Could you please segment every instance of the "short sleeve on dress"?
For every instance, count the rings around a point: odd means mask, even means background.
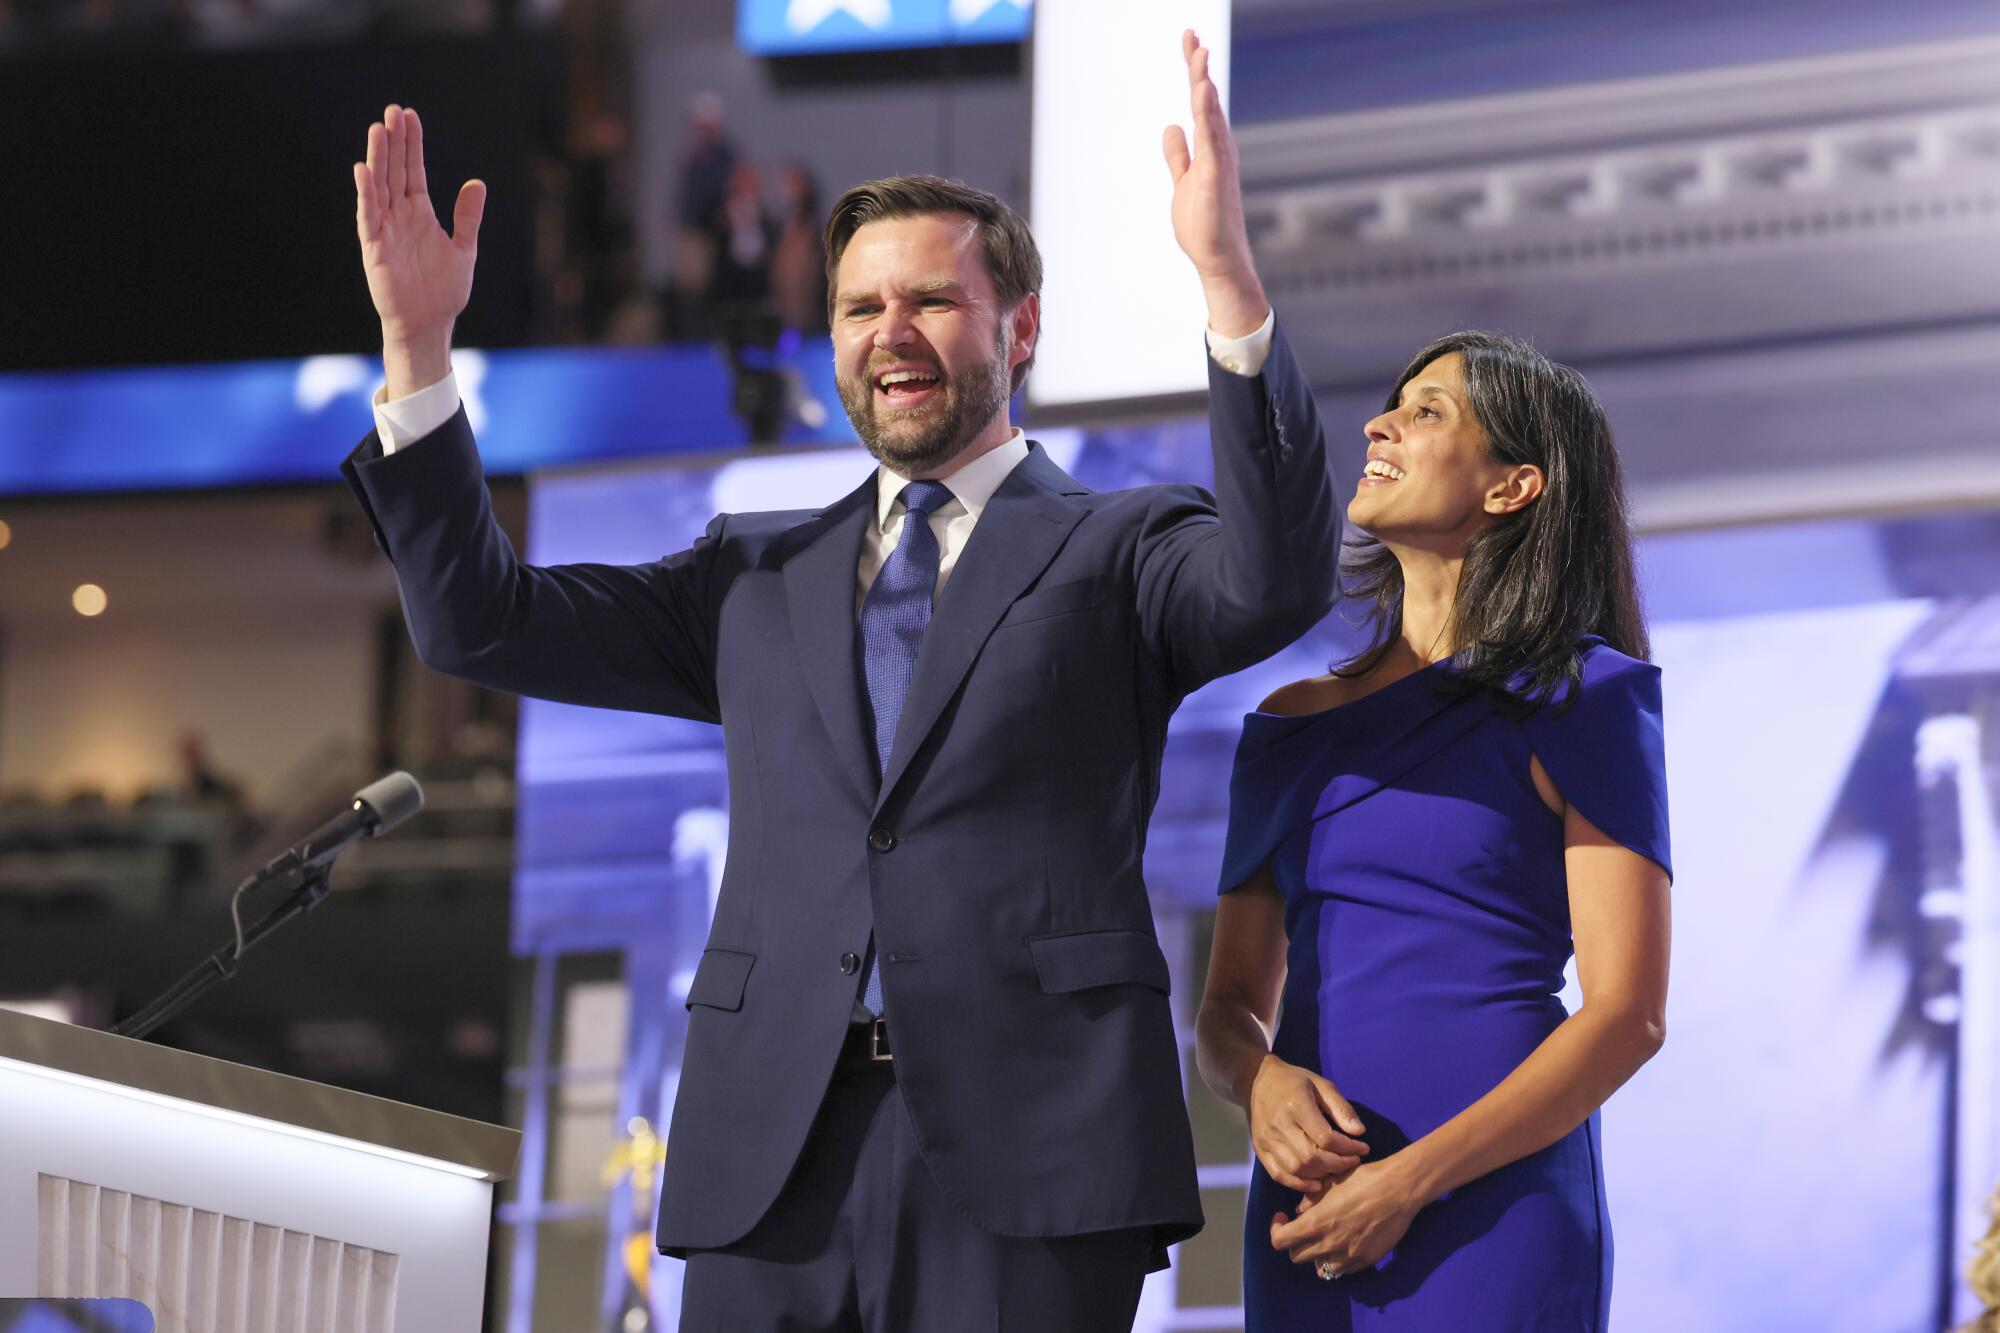
[[[1270,859],[1292,831],[1311,820],[1313,797],[1317,791],[1305,762],[1311,752],[1298,749],[1314,719],[1254,713],[1247,718],[1230,777],[1228,819],[1218,893],[1225,894],[1246,884]]]
[[[1565,799],[1602,832],[1630,850],[1658,864],[1672,877],[1659,668],[1595,641],[1584,652],[1581,684],[1529,716],[1524,724],[1532,750]]]

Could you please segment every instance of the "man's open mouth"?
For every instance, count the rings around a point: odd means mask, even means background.
[[[940,390],[941,376],[935,369],[902,367],[878,373],[872,378],[876,394],[890,406],[901,409],[913,407],[927,401]]]

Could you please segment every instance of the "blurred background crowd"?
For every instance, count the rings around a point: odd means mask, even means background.
[[[499,280],[520,287],[516,324],[501,330],[497,344],[642,343],[706,339],[728,329],[824,332],[821,186],[814,168],[785,142],[738,141],[721,94],[685,85],[636,106],[629,64],[648,17],[603,0],[0,0],[0,51],[27,80],[60,70],[68,103],[102,91],[92,80],[121,83],[136,70],[153,104],[189,95],[172,135],[198,124],[202,103],[268,111],[249,95],[289,67],[367,64],[388,45],[458,63],[515,62],[515,77],[464,98],[469,110],[504,104],[511,142],[458,146],[481,163],[499,160],[527,186],[504,203],[529,265]],[[263,187],[310,189],[281,160],[256,163]],[[223,355],[251,352],[210,330],[197,350]],[[409,93],[459,86],[451,75],[431,67]],[[650,26],[671,29],[685,19],[658,5]],[[139,157],[127,133],[99,145]],[[75,354],[45,350],[30,360],[62,365]],[[171,350],[149,342],[152,360]],[[158,167],[157,144],[143,158]]]

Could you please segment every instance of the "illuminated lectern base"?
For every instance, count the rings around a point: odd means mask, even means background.
[[[481,1325],[493,1184],[511,1174],[519,1145],[516,1132],[85,1029],[0,1011],[0,1296],[127,1297],[152,1308],[161,1333],[477,1333]]]

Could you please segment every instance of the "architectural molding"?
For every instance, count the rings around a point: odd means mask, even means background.
[[[1805,59],[1737,65],[1687,73],[1581,84],[1517,94],[1446,100],[1362,113],[1342,113],[1238,128],[1245,184],[1254,193],[1298,183],[1392,176],[1425,169],[1535,157],[1560,157],[1609,145],[1730,135],[1752,128],[1886,116],[1995,102],[2000,85],[2000,38],[1911,45]]]
[[[2000,390],[1989,390],[2000,355],[2000,40],[1977,40],[1724,69],[1245,128],[1246,211],[1264,280],[1338,432],[1378,412],[1381,388],[1415,349],[1453,328],[1492,328],[1527,336],[1551,355],[1583,365],[1611,411],[1626,458],[1637,519],[1649,530],[2000,502]]]

